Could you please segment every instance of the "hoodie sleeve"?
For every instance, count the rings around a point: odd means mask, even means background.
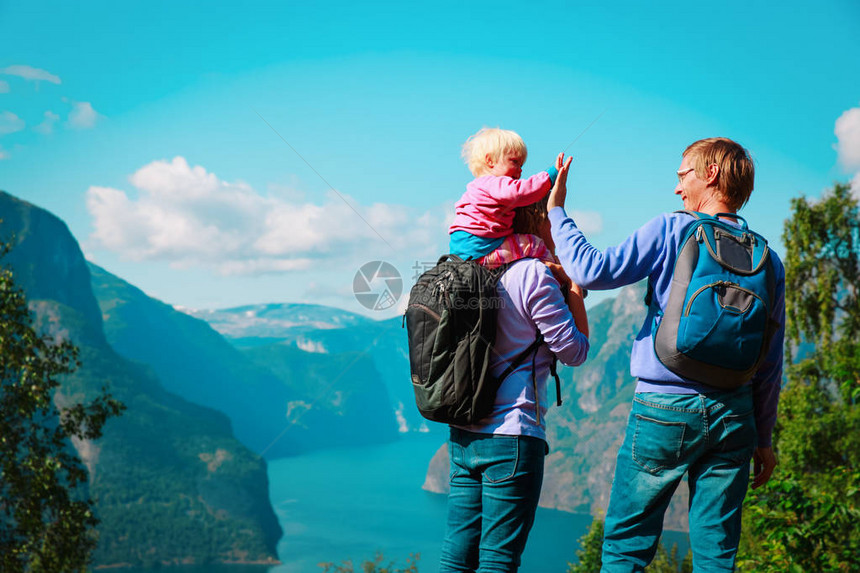
[[[666,238],[669,234],[669,219],[663,215],[656,217],[640,228],[619,245],[600,251],[589,243],[571,217],[567,215],[562,207],[555,207],[549,212],[552,234],[556,247],[556,253],[564,269],[574,282],[586,288],[598,290],[605,290],[617,288],[637,282],[647,277],[664,257],[666,245]]]

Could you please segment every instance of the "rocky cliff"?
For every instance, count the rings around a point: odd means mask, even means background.
[[[120,356],[110,347],[104,335],[100,310],[90,286],[90,275],[79,247],[63,222],[51,214],[0,191],[0,234],[15,245],[6,261],[29,298],[37,326],[47,335],[67,337],[79,347],[82,366],[64,381],[56,398],[62,404],[92,397],[103,385],[128,408],[120,418],[109,421],[101,441],[74,444],[90,472],[90,491],[96,501],[100,538],[94,564],[100,566],[246,561],[274,562],[281,531],[268,499],[268,486],[265,461],[242,446],[232,435],[229,422],[223,414],[190,403],[166,391],[151,371]]]

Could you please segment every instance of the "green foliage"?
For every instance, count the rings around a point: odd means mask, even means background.
[[[576,551],[578,562],[577,564],[569,563],[568,573],[599,573],[602,565],[601,554],[604,532],[604,521],[599,518],[595,518],[587,531],[579,540],[580,549]]]
[[[407,559],[407,563],[406,567],[401,569],[396,568],[393,561],[384,564],[385,559],[382,553],[377,553],[373,560],[365,560],[360,566],[359,572],[364,573],[418,573],[417,563],[420,558],[420,554],[411,554]],[[323,573],[355,573],[355,569],[352,561],[346,561],[339,565],[332,563],[322,563],[318,565],[323,569]]]
[[[89,403],[60,408],[55,403],[55,393],[63,376],[71,373],[79,366],[76,347],[66,340],[57,342],[36,333],[24,294],[16,285],[11,271],[3,268],[0,272],[0,412],[0,532],[0,570],[7,572],[33,572],[84,571],[96,543],[92,530],[98,523],[85,489],[87,473],[70,444],[69,439],[97,440],[107,419],[120,413],[124,406],[104,391]],[[8,246],[0,249],[0,258],[8,252]]]
[[[792,200],[792,217],[786,222],[783,237],[786,247],[786,337],[794,346],[806,341],[816,344],[814,355],[798,363],[794,373],[801,378],[805,374],[832,381],[846,402],[856,401],[860,388],[860,353],[857,348],[860,337],[860,302],[857,297],[860,284],[860,210],[847,185],[837,184],[831,192],[826,193],[820,201],[812,202],[803,197]]]
[[[678,553],[678,546],[674,544],[670,551],[666,550],[665,546],[661,543],[658,547],[657,553],[651,563],[645,569],[645,573],[692,573],[692,553],[689,551],[683,560],[679,560]]]
[[[569,563],[568,573],[599,573],[602,566],[601,554],[604,534],[604,523],[602,519],[595,517],[588,531],[579,539],[580,549],[576,551],[578,563]],[[692,573],[692,555],[689,551],[683,560],[679,560],[677,544],[673,546],[671,550],[667,551],[664,545],[660,543],[654,559],[644,570],[648,573]]]
[[[789,383],[782,395],[775,436],[780,458],[779,472],[796,476],[816,474],[843,466],[856,467],[860,457],[860,409],[855,405],[843,403],[830,389],[823,373],[810,374],[810,370],[820,370],[810,359],[789,368]]]
[[[858,502],[860,498],[860,405],[860,308],[857,289],[860,284],[860,211],[847,186],[838,184],[817,202],[801,197],[792,201],[792,217],[786,222],[783,238],[786,245],[786,345],[790,362],[786,369],[788,382],[782,394],[774,441],[781,465],[766,486],[750,493],[745,502],[744,527],[738,561],[739,570],[760,572],[855,571],[860,567],[860,538]]]
[[[772,479],[766,488],[752,492],[745,502],[745,518],[744,546],[748,549],[739,556],[738,570],[771,573],[817,571],[857,571],[860,536],[856,525],[860,519],[860,512],[857,508],[860,486],[860,472],[841,467],[831,472],[821,472],[814,480],[805,475],[797,477],[790,474]]]

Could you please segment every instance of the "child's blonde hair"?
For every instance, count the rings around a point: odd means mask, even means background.
[[[508,153],[518,155],[524,164],[527,157],[527,148],[522,138],[514,131],[485,127],[467,139],[462,148],[462,157],[475,177],[480,177],[488,172],[487,156],[495,162],[499,160],[503,155]]]

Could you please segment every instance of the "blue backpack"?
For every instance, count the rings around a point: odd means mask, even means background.
[[[696,218],[683,237],[673,272],[668,301],[665,310],[658,307],[650,285],[646,301],[653,324],[652,330],[656,355],[669,370],[680,376],[717,388],[728,390],[742,386],[755,374],[767,354],[771,339],[778,326],[771,318],[775,294],[775,280],[767,242],[762,236],[750,230],[745,220],[735,214],[719,214],[715,216],[689,211],[680,211]],[[719,215],[729,216],[739,221],[739,227],[718,219]]]

